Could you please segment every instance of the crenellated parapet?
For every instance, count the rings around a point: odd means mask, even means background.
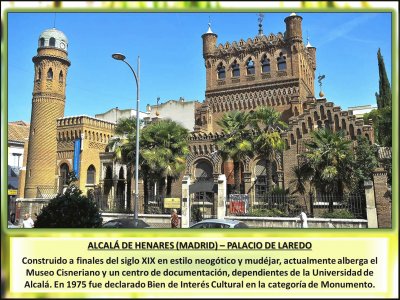
[[[287,132],[284,136],[285,143],[287,149],[297,146],[297,152],[300,153],[305,150],[302,140],[310,138],[309,134],[313,131],[322,128],[328,128],[334,131],[344,131],[346,137],[351,140],[355,141],[359,135],[365,136],[372,144],[374,141],[374,132],[372,126],[368,124],[364,124],[364,120],[360,119],[346,111],[341,110],[340,106],[335,106],[333,102],[328,102],[325,98],[310,100],[306,102],[307,107],[300,116],[294,116],[289,119]]]
[[[280,32],[264,35],[261,26],[258,35],[253,38],[242,39],[218,44],[216,34],[212,32],[210,24],[208,32],[202,35],[203,43],[203,54],[206,71],[206,93],[205,102],[207,109],[201,108],[196,111],[196,122],[195,131],[210,132],[219,130],[217,123],[224,113],[235,110],[251,112],[261,106],[270,106],[282,113],[285,122],[292,116],[297,116],[303,113],[305,99],[314,98],[314,87],[316,63],[316,48],[303,43],[301,25],[303,17],[292,14],[285,19],[286,27],[285,33]]]

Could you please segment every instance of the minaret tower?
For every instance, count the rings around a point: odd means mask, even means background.
[[[35,70],[30,128],[26,173],[25,198],[32,198],[37,197],[37,189],[41,187],[49,188],[53,188],[57,185],[56,164],[56,153],[57,141],[56,136],[57,130],[56,123],[57,119],[64,117],[65,101],[66,97],[65,95],[67,74],[70,63],[68,59],[68,41],[63,32],[54,28],[43,31],[39,37],[38,44],[37,55],[32,58]]]

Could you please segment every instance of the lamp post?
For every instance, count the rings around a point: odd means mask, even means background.
[[[129,63],[125,59],[126,57],[120,53],[113,53],[112,58],[122,61],[128,65],[132,72],[134,76],[136,82],[137,88],[137,95],[136,118],[136,148],[135,171],[135,192],[134,215],[134,223],[136,228],[138,221],[138,196],[139,188],[138,190],[139,170],[139,114],[139,106],[140,84],[140,79],[139,75],[140,67],[140,59],[138,55],[137,62],[137,74],[133,69]]]

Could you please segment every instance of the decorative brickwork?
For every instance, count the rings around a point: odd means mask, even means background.
[[[374,171],[373,176],[374,185],[375,193],[375,201],[378,219],[378,228],[392,228],[391,216],[392,218],[392,205],[391,194],[388,189],[387,182],[387,172],[383,169],[379,168]]]
[[[35,70],[30,132],[27,160],[25,192],[24,196],[28,198],[32,198],[36,196],[36,186],[55,186],[57,183],[56,169],[57,131],[57,119],[64,116],[65,100],[65,88],[68,68],[70,65],[66,52],[57,48],[43,47],[38,49],[37,56],[33,57],[34,66]]]
[[[285,151],[273,159],[275,184],[287,189],[293,177],[292,168],[299,164],[299,154],[305,151],[304,141],[310,139],[310,133],[319,128],[329,128],[334,131],[343,130],[348,139],[355,141],[358,134],[365,136],[373,143],[374,135],[372,126],[366,124],[360,119],[323,98],[317,99],[314,95],[314,85],[316,65],[316,48],[303,43],[301,23],[303,18],[294,14],[285,19],[286,33],[259,35],[252,39],[217,45],[217,34],[210,32],[203,35],[203,53],[206,71],[206,82],[205,101],[195,112],[195,127],[190,140],[190,154],[187,160],[186,174],[191,175],[194,181],[194,170],[197,160],[206,159],[212,163],[214,173],[221,174],[223,165],[228,185],[233,183],[233,162],[223,162],[216,146],[216,141],[225,137],[217,123],[226,112],[235,111],[251,112],[260,107],[271,107],[282,113],[282,119],[288,124],[288,128],[281,135],[286,145]],[[256,157],[242,161],[242,171],[247,179],[245,186],[250,188],[250,193],[254,194],[254,184],[248,184],[255,181],[255,166],[262,157]],[[249,74],[249,60],[254,67]],[[211,157],[218,157],[217,162]]]

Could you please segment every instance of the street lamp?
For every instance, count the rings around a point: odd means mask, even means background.
[[[137,74],[133,69],[129,63],[125,59],[126,57],[120,53],[112,53],[112,58],[122,61],[128,65],[134,75],[137,87],[137,95],[136,118],[136,148],[135,171],[135,198],[134,217],[134,221],[135,227],[137,227],[138,221],[138,196],[139,188],[138,190],[139,170],[139,115],[139,100],[140,90],[139,86],[140,80],[139,74],[140,68],[140,59],[138,55],[137,62]]]

